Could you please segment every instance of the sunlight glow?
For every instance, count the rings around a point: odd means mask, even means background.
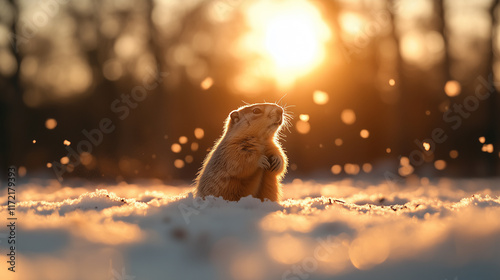
[[[281,237],[271,237],[268,242],[267,246],[268,252],[272,258],[281,263],[287,264],[291,264],[296,263],[303,259],[305,254],[306,249],[304,245],[300,239],[291,236],[287,234]]]
[[[317,90],[313,92],[313,99],[314,103],[319,105],[323,105],[327,103],[328,103],[329,99],[329,94],[323,91]]]
[[[320,63],[325,55],[324,43],[331,38],[330,30],[321,18],[319,11],[308,2],[300,0],[292,0],[276,2],[261,1],[249,7],[247,14],[247,21],[251,28],[251,32],[243,39],[244,48],[260,55],[273,66],[275,76],[280,83],[285,84],[292,82],[296,78],[307,73]]]
[[[347,33],[351,35],[355,35],[361,33],[363,29],[363,27],[365,23],[363,19],[357,14],[355,13],[345,12],[340,15],[339,20],[343,30]]]

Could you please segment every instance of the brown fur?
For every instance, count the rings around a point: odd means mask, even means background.
[[[215,144],[213,148],[207,156],[196,179],[196,190],[197,196],[202,197],[212,195],[216,197],[221,196],[226,200],[237,201],[241,198],[250,195],[263,200],[279,201],[281,194],[281,180],[286,172],[287,158],[278,141],[278,133],[282,126],[286,115],[281,107],[272,103],[259,103],[242,107],[232,112],[226,120],[223,135]]]

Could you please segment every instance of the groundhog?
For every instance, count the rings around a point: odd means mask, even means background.
[[[288,160],[279,142],[279,134],[281,129],[288,124],[288,117],[283,108],[273,103],[258,103],[245,106],[231,112],[225,121],[224,132],[206,157],[195,181],[196,185],[196,195],[200,197],[211,195],[233,201],[237,201],[241,198],[250,195],[263,200],[279,201],[281,194],[281,181],[286,171]]]

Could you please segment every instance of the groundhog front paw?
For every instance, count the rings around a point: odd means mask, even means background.
[[[262,155],[259,160],[259,164],[258,162],[260,168],[267,170],[271,168],[271,164],[268,158],[264,155]]]
[[[269,170],[273,172],[281,170],[283,167],[283,161],[281,157],[277,156],[270,156],[269,158],[269,162],[270,166]]]

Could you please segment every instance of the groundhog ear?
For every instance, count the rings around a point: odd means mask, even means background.
[[[240,118],[239,113],[237,111],[233,111],[232,113],[231,111],[230,117],[233,123],[235,123],[239,122]]]

